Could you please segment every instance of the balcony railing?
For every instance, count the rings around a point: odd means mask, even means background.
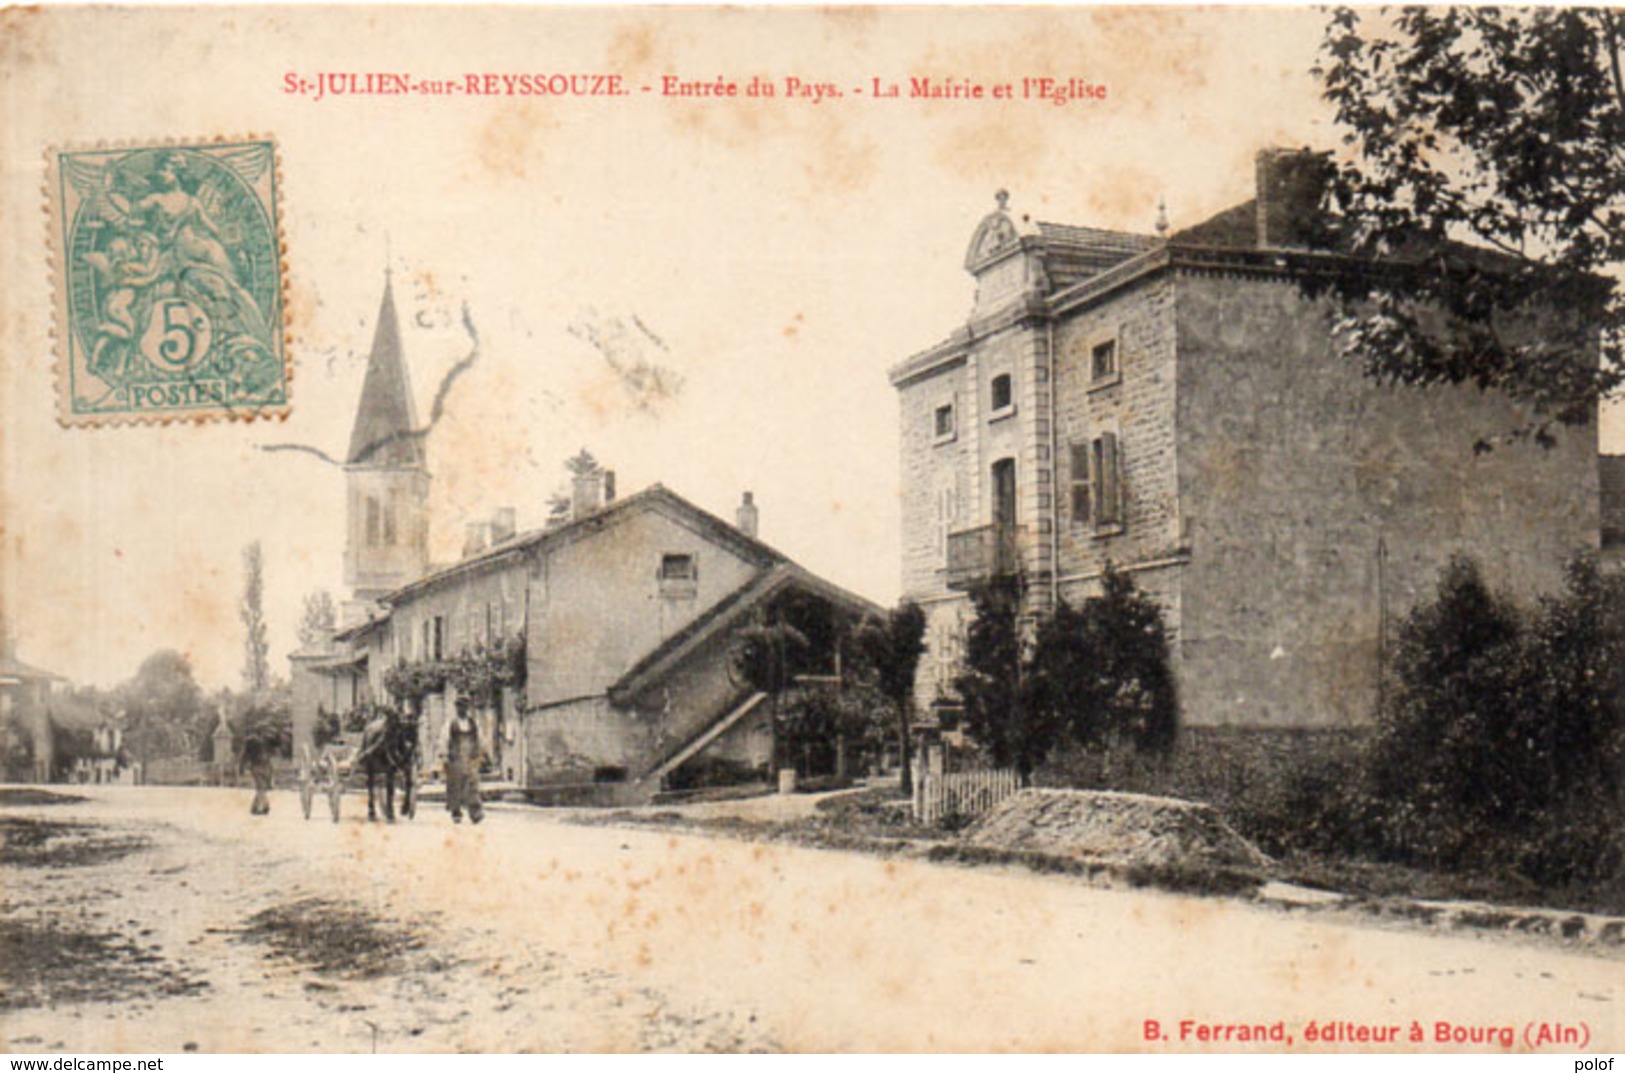
[[[975,585],[1015,576],[1020,570],[1020,547],[1024,527],[1005,525],[989,525],[949,534],[947,540],[946,584],[951,589],[966,589]]]

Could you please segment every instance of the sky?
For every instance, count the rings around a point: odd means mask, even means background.
[[[456,559],[466,522],[513,505],[522,528],[538,525],[566,476],[561,460],[585,447],[616,472],[623,495],[658,481],[724,518],[752,490],[765,539],[810,569],[883,604],[899,595],[898,402],[886,369],[964,324],[973,298],[964,247],[1002,188],[1016,216],[1150,233],[1161,198],[1176,229],[1251,197],[1254,152],[1269,145],[1338,145],[1310,74],[1323,17],[1309,8],[829,9],[56,9],[0,11],[0,233],[12,238],[0,255],[0,504],[0,603],[21,658],[85,683],[116,684],[160,647],[185,651],[205,685],[238,685],[242,668],[241,551],[252,540],[263,545],[273,669],[283,675],[304,596],[323,588],[342,598],[344,472],[309,452],[265,450],[288,443],[343,454],[387,271],[392,273],[418,409],[423,416],[447,372],[478,344],[475,363],[452,384],[429,442],[433,558]],[[63,430],[54,420],[51,250],[42,194],[47,146],[272,135],[279,152],[293,408],[285,421]],[[297,81],[376,71],[463,83],[469,74],[619,75],[629,92],[620,97],[332,95],[288,91]],[[1024,77],[1106,86],[1105,99],[1059,103],[1021,97]],[[915,78],[983,87],[984,99],[910,98]],[[736,83],[739,97],[665,96],[664,80]],[[840,98],[793,94],[791,81],[837,86]],[[775,86],[773,99],[744,96],[753,77]]]

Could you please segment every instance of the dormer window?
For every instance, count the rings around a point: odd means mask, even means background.
[[[934,410],[933,419],[933,438],[935,443],[944,443],[952,441],[955,437],[956,431],[954,405],[950,402],[939,406]]]
[[[990,420],[996,420],[1010,415],[1014,411],[1013,398],[1013,386],[1011,374],[994,375],[990,383]]]

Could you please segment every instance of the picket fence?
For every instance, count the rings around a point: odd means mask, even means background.
[[[1020,782],[1016,771],[1003,769],[974,771],[940,775],[927,773],[915,781],[913,811],[916,821],[927,824],[934,824],[950,817],[971,818],[987,812],[1020,789]]]

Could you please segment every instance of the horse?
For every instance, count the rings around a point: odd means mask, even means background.
[[[367,780],[369,822],[377,822],[375,790],[378,778],[382,777],[384,793],[384,817],[387,822],[394,823],[394,787],[396,774],[401,775],[403,792],[402,814],[409,819],[415,814],[414,775],[418,760],[418,721],[415,714],[404,714],[390,707],[382,707],[364,729],[354,766],[365,771]]]

